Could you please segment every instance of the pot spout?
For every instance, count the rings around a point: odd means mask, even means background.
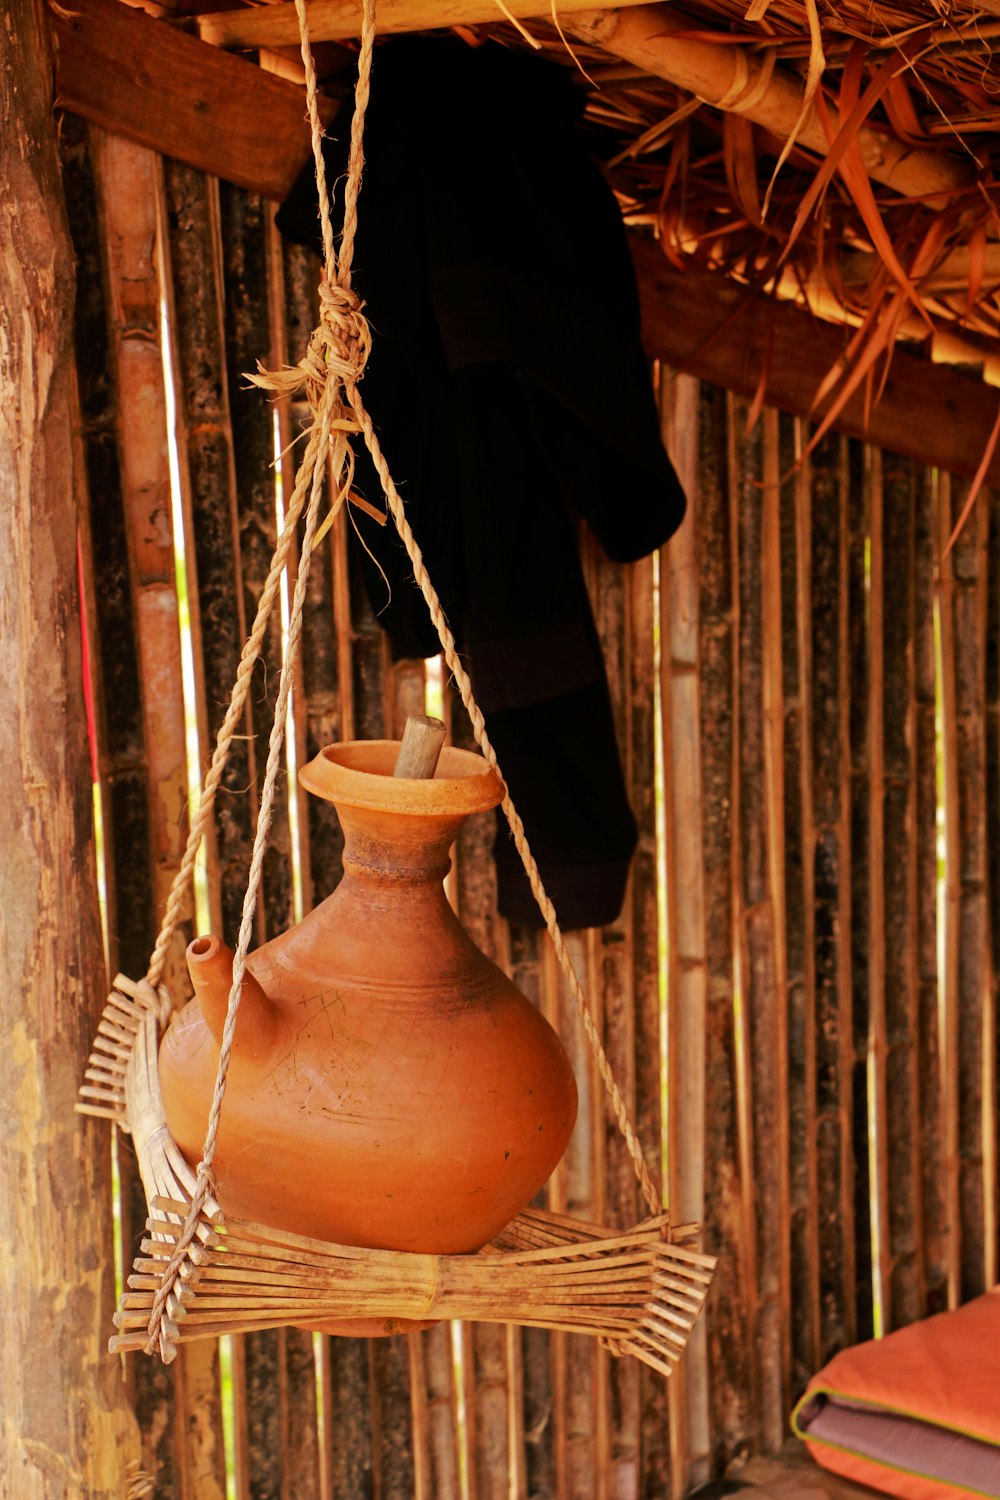
[[[186,956],[190,975],[205,1022],[217,1045],[221,1047],[233,977],[234,952],[216,936],[200,936],[189,945]],[[244,974],[234,1045],[237,1055],[251,1061],[262,1061],[271,1050],[276,1034],[277,1013],[248,966]]]

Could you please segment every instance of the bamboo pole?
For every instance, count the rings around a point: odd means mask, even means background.
[[[6,679],[13,689],[0,733],[7,786],[2,814],[5,855],[1,870],[0,1004],[5,1036],[2,1089],[10,1116],[0,1152],[4,1180],[25,1189],[5,1194],[0,1221],[6,1260],[0,1304],[6,1331],[3,1446],[0,1452],[0,1491],[39,1496],[51,1489],[106,1495],[123,1492],[140,1459],[138,1435],[123,1392],[98,1351],[113,1292],[109,1167],[106,1131],[73,1115],[72,1092],[82,1071],[104,976],[92,826],[87,812],[91,789],[77,576],[77,528],[87,505],[84,475],[74,475],[70,434],[80,423],[73,396],[73,261],[51,104],[51,64],[39,7],[12,0],[0,36],[0,184],[7,210],[0,256],[0,321],[5,353],[0,369],[0,489],[4,495],[5,539],[0,574],[5,613],[2,649]]]
[[[688,511],[682,526],[660,554],[660,703],[664,772],[663,878],[665,903],[667,974],[667,1141],[669,1202],[672,1215],[681,1222],[702,1222],[705,1214],[705,1048],[707,991],[704,872],[700,828],[702,805],[700,725],[700,507],[698,455],[700,384],[688,375],[673,376],[660,367],[660,404],[663,439],[688,497]],[[681,1493],[704,1484],[710,1477],[707,1347],[705,1322],[695,1328],[686,1356],[669,1385],[671,1474],[674,1491]]]
[[[691,29],[690,21],[664,6],[652,5],[630,10],[597,10],[588,15],[577,14],[568,18],[568,27],[575,35],[682,88],[714,107],[735,111],[772,132],[783,142],[791,135],[803,114],[804,96],[801,80],[777,66],[767,77],[768,62],[763,51],[685,36]],[[972,186],[972,175],[964,163],[940,152],[908,146],[891,134],[863,125],[854,135],[869,175],[901,194],[943,207],[956,192]],[[810,110],[797,133],[797,144],[825,156],[828,140],[815,110]]]
[[[292,4],[271,5],[258,17],[236,9],[198,16],[198,31],[203,40],[222,48],[297,47],[299,42],[298,22]],[[383,0],[378,17],[379,33],[386,35],[492,22],[497,17],[487,0]],[[309,9],[310,35],[313,41],[347,40],[361,35],[362,0],[312,0]],[[508,10],[515,18],[548,15],[540,0],[511,0]],[[593,7],[593,0],[566,0],[559,13],[563,15]],[[625,0],[625,4],[646,4],[649,0]]]

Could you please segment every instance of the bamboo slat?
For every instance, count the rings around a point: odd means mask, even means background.
[[[788,1218],[784,967],[775,908],[777,851],[773,849],[773,820],[782,803],[780,749],[780,687],[769,668],[769,642],[780,639],[780,577],[771,548],[777,532],[777,430],[775,413],[746,432],[748,413],[740,401],[733,406],[738,468],[733,526],[738,552],[738,746],[739,870],[737,889],[742,971],[741,1000],[747,1041],[749,1158],[751,1164],[745,1185],[748,1223],[753,1225],[749,1312],[754,1362],[752,1376],[755,1399],[756,1446],[773,1453],[784,1441],[788,1389],[783,1328],[786,1301]],[[769,724],[769,692],[777,695],[777,713]],[[778,747],[770,743],[777,729]]]
[[[872,1124],[879,1140],[884,1140],[884,991],[882,807],[883,797],[882,682],[883,556],[877,459],[863,475],[852,475],[846,496],[848,539],[847,607],[850,759],[851,915],[850,933],[852,1082],[850,1095],[851,1147],[853,1162],[856,1333],[867,1339],[874,1335],[874,1283],[877,1278],[882,1298],[886,1271],[884,1256],[874,1258],[873,1234],[876,1224],[884,1225],[887,1199],[882,1154],[874,1154],[875,1178],[868,1143]],[[876,1091],[869,1101],[869,1052],[879,1061],[872,1071]],[[878,1199],[878,1215],[872,1218],[872,1194]]]
[[[665,974],[661,973],[666,933],[661,928],[659,880],[663,850],[660,811],[663,789],[663,769],[658,730],[658,653],[654,619],[658,607],[659,559],[651,558],[627,570],[628,631],[630,643],[629,707],[630,721],[628,774],[630,797],[639,827],[640,845],[634,862],[631,886],[631,995],[635,1092],[635,1125],[646,1154],[647,1164],[669,1205],[669,1188],[665,1174],[663,1087],[666,1016]],[[637,1442],[633,1452],[617,1454],[617,1471],[621,1494],[639,1494],[640,1474],[648,1490],[669,1492],[671,1475],[671,1439],[668,1388],[655,1372],[637,1368]],[[612,1421],[612,1444],[617,1429]]]
[[[886,1327],[899,1327],[921,1316],[926,1305],[923,1271],[920,1147],[920,1123],[923,1111],[918,1082],[918,874],[916,758],[916,601],[915,592],[916,506],[920,475],[915,465],[883,455],[881,462],[881,495],[882,595],[883,889],[885,1057],[885,1145],[881,1156],[885,1163],[887,1215],[884,1221]]]
[[[779,425],[779,471],[784,477],[780,510],[781,630],[784,778],[784,923],[787,982],[787,1104],[789,1127],[789,1314],[791,1399],[796,1399],[819,1364],[818,1231],[817,1223],[815,1027],[812,776],[811,767],[811,635],[809,605],[811,557],[809,474],[799,462],[804,441],[801,422],[782,416]]]
[[[993,1124],[992,1049],[984,1046],[991,1005],[990,940],[987,898],[985,718],[985,543],[989,507],[977,506],[951,553],[940,563],[943,694],[945,703],[945,797],[946,851],[945,1012],[949,1029],[945,1054],[954,1093],[954,1145],[959,1173],[953,1188],[959,1233],[957,1290],[963,1300],[983,1290],[991,1276],[994,1248],[990,1241],[993,1184],[986,1193],[984,1147]],[[963,486],[942,483],[938,535],[941,546],[961,508]]]
[[[811,568],[808,606],[811,638],[813,879],[814,925],[817,1191],[819,1242],[820,1359],[853,1339],[855,1326],[854,1228],[851,1081],[850,933],[851,929],[849,794],[847,503],[850,480],[845,442],[836,436],[816,446],[811,463]]]
[[[118,441],[117,337],[106,295],[105,246],[101,224],[102,188],[89,129],[82,121],[67,118],[61,136],[63,175],[77,264],[76,359],[81,421],[80,438],[89,511],[85,523],[86,591],[94,606],[88,624],[95,663],[95,723],[98,767],[102,788],[110,961],[129,964],[142,973],[155,931],[147,777],[139,651],[132,601],[132,586],[121,457]],[[129,1395],[143,1435],[143,1468],[158,1474],[166,1500],[184,1500],[172,1373],[144,1368],[129,1371]],[[145,1217],[142,1189],[129,1149],[119,1151],[124,1244],[130,1247],[130,1228]],[[140,437],[157,439],[146,430]]]
[[[701,785],[701,819],[705,931],[705,1135],[704,1139],[705,1249],[720,1258],[712,1317],[707,1326],[712,1465],[720,1473],[734,1455],[746,1452],[751,1434],[748,1331],[746,1317],[742,1176],[738,1133],[733,978],[734,919],[733,915],[734,673],[734,589],[730,511],[730,468],[725,395],[703,387],[699,418],[698,475],[698,523],[701,576],[699,628]]]
[[[631,804],[639,825],[639,843],[621,913],[614,922],[588,935],[590,991],[602,1017],[603,1044],[644,1148],[652,1147],[650,1164],[655,1182],[660,1178],[658,1130],[651,1143],[640,1128],[636,1108],[636,1019],[640,1001],[634,957],[635,907],[648,887],[649,865],[655,870],[655,822],[649,817],[654,795],[652,736],[653,704],[651,615],[645,640],[634,637],[632,614],[636,568],[645,568],[647,587],[643,606],[652,612],[652,564],[628,568],[609,561],[590,534],[583,541],[584,566],[608,677],[619,752]],[[632,1363],[597,1359],[596,1419],[591,1426],[594,1493],[601,1494],[602,1478],[610,1493],[628,1494],[638,1465],[641,1440],[639,1371]],[[635,1171],[624,1141],[599,1094],[600,1106],[593,1115],[595,1182],[602,1185],[592,1208],[602,1221],[618,1225],[634,1222],[638,1212]],[[655,899],[652,915],[652,966],[643,975],[657,987]],[[657,1026],[652,1062],[659,1073],[659,1043]],[[587,1350],[579,1349],[580,1376],[586,1375]],[[586,1388],[580,1384],[580,1417],[582,1421]],[[654,1024],[658,1022],[658,993],[653,996]],[[636,747],[635,734],[646,730],[645,741]],[[574,1445],[582,1460],[584,1443]]]
[[[914,581],[915,636],[914,648],[916,804],[915,815],[917,960],[918,968],[918,1049],[920,1120],[919,1128],[921,1229],[926,1312],[935,1314],[948,1306],[948,1286],[954,1282],[952,1229],[948,1209],[944,1083],[946,1075],[942,1065],[942,1029],[939,1011],[938,935],[938,816],[937,675],[935,656],[935,600],[934,475],[922,470],[917,478],[915,512]]]
[[[667,1136],[669,1204],[676,1219],[701,1222],[704,1216],[704,1164],[706,967],[704,881],[701,840],[697,835],[701,812],[701,789],[699,648],[700,586],[698,459],[699,384],[691,376],[673,376],[660,367],[661,432],[688,499],[688,513],[680,529],[660,555],[660,701],[664,796],[663,863],[667,974]],[[686,1357],[669,1387],[671,1476],[675,1493],[707,1482],[710,1472],[706,1331],[703,1324],[696,1329]],[[671,1480],[664,1474],[659,1482],[665,1492]]]
[[[985,545],[986,591],[986,707],[985,714],[987,795],[986,806],[987,827],[992,831],[988,841],[988,866],[991,984],[989,1004],[992,1010],[987,1050],[992,1050],[992,1072],[996,1080],[1000,1050],[1000,841],[992,834],[1000,824],[1000,664],[1000,505],[995,491],[989,491],[981,500],[988,508]],[[997,1279],[997,1259],[1000,1255],[1000,1161],[997,1156],[996,1134],[1000,1097],[994,1087],[993,1132],[987,1140],[987,1194],[992,1213],[993,1282]]]
[[[224,323],[229,423],[233,442],[238,543],[238,576],[242,585],[242,612],[245,622],[254,619],[276,542],[275,410],[264,392],[255,387],[247,389],[246,372],[255,370],[258,358],[276,369],[284,350],[274,346],[269,280],[272,258],[269,253],[270,209],[258,195],[226,183],[220,184],[220,220],[224,298]],[[286,778],[277,782],[273,818],[263,867],[260,942],[286,929],[294,919],[291,872],[291,849]],[[278,689],[282,655],[280,614],[276,609],[269,623],[249,696],[254,738],[250,759],[251,775],[258,761],[263,765]]]
[[[239,569],[235,473],[226,371],[218,184],[189,169],[165,160],[164,223],[168,259],[167,296],[174,356],[180,479],[189,547],[186,555],[200,753],[206,765],[227,703],[244,637],[243,597]],[[212,928],[229,937],[238,930],[251,844],[252,723],[247,715],[246,739],[236,738],[220,787],[208,849],[209,863],[217,873],[208,883]]]
[[[464,1399],[467,1428],[469,1488],[471,1500],[508,1500],[509,1474],[519,1461],[512,1453],[510,1443],[510,1415],[514,1375],[508,1360],[507,1340],[502,1327],[470,1325],[464,1329],[465,1377]],[[468,819],[460,832],[455,851],[457,904],[459,918],[472,939],[483,952],[497,960],[502,958],[503,941],[496,906],[496,876],[491,854],[496,825],[494,813],[484,813]],[[453,703],[452,741],[461,748],[474,749],[476,743],[466,714],[460,703]]]

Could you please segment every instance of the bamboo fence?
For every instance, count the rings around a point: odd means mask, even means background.
[[[450,1325],[371,1343],[270,1328],[224,1347],[186,1345],[170,1368],[129,1355],[128,1386],[163,1500],[222,1500],[228,1462],[238,1500],[554,1500],[681,1496],[755,1452],[781,1447],[790,1405],[817,1366],[841,1345],[974,1295],[997,1277],[996,1048],[1000,931],[997,804],[1000,781],[1000,508],[986,490],[953,553],[942,556],[963,485],[831,431],[800,464],[810,433],[800,420],[766,409],[754,424],[743,400],[662,368],[658,373],[664,436],[692,497],[685,525],[660,556],[623,568],[581,540],[641,842],[623,912],[614,925],[570,938],[603,1039],[677,1221],[698,1219],[719,1266],[707,1313],[671,1382],[576,1335],[502,1325]],[[110,970],[141,975],[186,824],[185,726],[196,761],[204,765],[275,534],[275,474],[285,482],[298,415],[241,388],[254,359],[297,360],[313,322],[313,264],[280,243],[263,200],[66,117],[61,145],[78,269],[78,462],[85,607],[96,689],[98,793],[104,832]],[[497,917],[488,817],[472,821],[459,844],[450,890],[466,926],[560,1030],[578,1071],[580,1124],[547,1192],[547,1208],[618,1226],[637,1217],[632,1167],[611,1124],[547,940]],[[300,764],[333,738],[392,736],[433,685],[424,663],[392,663],[336,525],[312,568],[291,740]],[[256,749],[271,713],[282,640],[276,625],[250,698],[245,735],[217,803],[200,919],[232,933],[252,838]],[[336,885],[342,849],[334,816],[287,783],[258,911],[258,939],[280,930]],[[119,1140],[123,1272],[128,1273],[147,1215],[127,1141]],[[167,399],[172,403],[183,562],[177,585]],[[445,712],[456,744],[470,733],[445,684]],[[190,674],[182,673],[181,606],[189,612]]]

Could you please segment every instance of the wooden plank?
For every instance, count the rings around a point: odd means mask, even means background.
[[[145,11],[111,0],[76,0],[71,8],[51,4],[50,18],[55,46],[57,106],[207,172],[277,199],[283,199],[310,152],[302,89],[146,15]],[[323,100],[320,111],[328,122],[336,107]]]
[[[704,874],[700,828],[702,804],[700,728],[700,568],[698,464],[699,383],[688,375],[673,376],[660,368],[661,431],[689,501],[684,524],[660,553],[660,703],[664,790],[663,867],[667,962],[667,1121],[668,1199],[672,1216],[679,1222],[703,1222],[705,1206],[705,1110],[706,958]],[[683,1359],[669,1381],[671,1469],[661,1488],[683,1493],[707,1482],[710,1472],[706,1319],[699,1320]]]
[[[330,1500],[356,1500],[357,1496],[374,1494],[371,1390],[372,1376],[369,1363],[369,1343],[362,1339],[337,1337],[324,1341],[324,1356],[330,1367],[325,1385],[329,1400],[326,1409],[329,1431],[327,1441],[331,1469],[330,1484]]]
[[[738,471],[734,492],[733,530],[738,549],[738,757],[739,865],[737,882],[742,968],[741,1002],[746,1019],[751,1173],[747,1184],[747,1217],[753,1227],[750,1313],[757,1448],[773,1453],[783,1444],[788,1401],[783,1334],[788,1273],[785,1259],[788,1234],[787,1141],[784,1058],[786,1047],[784,972],[775,907],[774,817],[783,800],[777,778],[780,766],[768,728],[768,697],[778,690],[768,669],[769,638],[780,640],[780,578],[764,540],[776,539],[777,467],[777,430],[773,416],[747,430],[747,410],[737,401],[733,410]],[[770,461],[765,469],[765,438]]]
[[[807,417],[820,382],[842,355],[846,330],[821,321],[790,304],[747,292],[732,281],[709,272],[674,269],[654,242],[632,235],[631,245],[640,285],[644,343],[650,356],[752,398],[766,368],[768,402],[787,412]],[[951,367],[933,364],[897,349],[881,398],[866,425],[863,394],[849,402],[838,420],[837,429],[934,467],[971,477],[977,469],[997,416],[997,390]],[[990,467],[991,482],[1000,481],[1000,456]]]
[[[811,738],[811,638],[809,606],[811,511],[807,471],[796,466],[804,442],[800,420],[784,415],[779,418],[779,471],[784,477],[780,513],[781,635],[784,777],[784,922],[787,981],[787,1086],[789,1127],[790,1289],[790,1399],[796,1399],[819,1366],[818,1232],[815,1141],[816,1133],[814,934]]]
[[[851,1045],[853,1056],[851,1131],[854,1172],[855,1299],[857,1337],[870,1339],[874,1334],[875,1280],[881,1300],[886,1280],[884,1258],[875,1254],[876,1225],[884,1225],[886,1211],[884,1061],[884,999],[882,810],[883,780],[882,719],[882,571],[881,518],[876,454],[868,470],[849,483],[846,498],[848,538],[847,622],[849,665],[850,812],[852,871],[851,896]],[[869,1099],[869,1049],[880,1061],[871,1073],[877,1087]],[[878,1215],[872,1215],[872,1193],[878,1197]],[[874,1151],[870,1148],[869,1131],[877,1131]]]
[[[746,1450],[751,1436],[748,1329],[745,1299],[745,1234],[737,1116],[733,970],[734,931],[732,858],[734,774],[734,588],[729,488],[730,469],[725,396],[720,390],[703,388],[699,415],[698,522],[701,563],[699,633],[702,802],[700,808],[704,879],[706,976],[705,1100],[705,1188],[704,1249],[718,1258],[711,1316],[707,1323],[712,1464],[714,1472],[723,1472],[734,1454]]]
[[[848,455],[842,438],[826,438],[814,451],[811,464],[811,568],[807,602],[812,672],[812,785],[815,1006],[817,1167],[821,1361],[854,1338],[855,1325],[855,1266],[851,1100],[850,893],[851,863],[850,844],[847,595],[847,505],[849,482]]]
[[[944,1081],[946,1076],[942,1063],[943,1033],[939,1011],[938,936],[938,801],[937,674],[935,655],[935,601],[934,474],[922,470],[917,481],[914,559],[914,685],[916,701],[915,753],[916,775],[916,916],[918,939],[918,1031],[922,1239],[923,1260],[922,1273],[928,1314],[947,1309],[949,1283],[954,1280],[952,1230],[948,1209]]]
[[[269,4],[257,12],[245,8],[215,12],[197,17],[200,37],[220,48],[298,47],[300,33],[293,4]],[[379,34],[414,32],[490,22],[496,20],[496,7],[487,0],[381,0],[378,16]],[[319,41],[344,40],[360,36],[362,17],[362,0],[311,0],[309,15],[310,38]],[[549,15],[539,0],[509,0],[508,12],[518,18]],[[593,8],[593,0],[566,0],[560,7],[560,16]],[[650,0],[624,0],[624,4],[647,4]]]

